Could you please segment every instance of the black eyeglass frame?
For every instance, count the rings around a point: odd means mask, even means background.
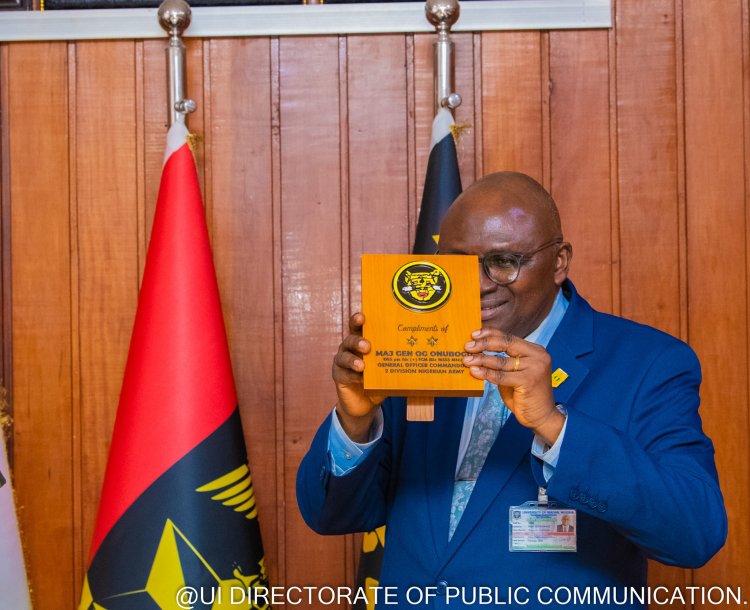
[[[515,282],[519,277],[522,267],[532,259],[534,255],[552,246],[558,245],[562,245],[564,242],[563,238],[556,238],[556,239],[546,243],[531,252],[523,253],[518,252],[514,253],[506,253],[492,252],[482,257],[479,257],[479,261],[486,276],[497,285],[506,286]],[[508,257],[514,259],[516,270],[511,279],[507,281],[502,282],[493,277],[490,271],[490,265],[487,260],[492,260],[492,256],[499,256]]]

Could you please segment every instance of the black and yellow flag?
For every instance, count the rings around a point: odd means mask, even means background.
[[[433,122],[431,146],[413,251],[416,254],[433,254],[438,251],[439,229],[446,211],[462,191],[454,134],[456,130],[451,113],[443,107],[438,112]],[[368,603],[358,602],[354,604],[354,610],[370,610],[374,608],[373,597],[370,593],[370,587],[378,586],[384,551],[386,529],[385,526],[364,534],[356,582],[357,587],[368,588]]]
[[[142,610],[228,607],[230,600],[258,599],[246,593],[267,584],[255,498],[245,447],[218,290],[196,170],[185,127],[177,122],[168,133],[167,153],[113,435],[79,610]],[[239,608],[265,608],[262,603],[235,604]]]
[[[462,191],[454,133],[456,129],[452,115],[447,109],[441,108],[433,121],[431,145],[413,252],[417,254],[434,254],[438,251],[439,230],[444,216],[449,207]]]

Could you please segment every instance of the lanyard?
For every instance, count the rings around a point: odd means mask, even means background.
[[[546,507],[548,504],[548,497],[546,488],[542,487],[538,487],[538,495],[537,502],[538,506],[542,507]]]

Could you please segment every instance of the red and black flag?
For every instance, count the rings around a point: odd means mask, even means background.
[[[267,587],[263,552],[253,488],[241,426],[218,289],[195,164],[187,142],[187,129],[176,122],[167,136],[167,149],[153,226],[99,508],[79,610],[141,610],[220,607],[218,601],[229,602],[229,590],[248,591],[255,586]],[[249,603],[237,607],[254,608]]]
[[[441,108],[435,116],[432,127],[432,136],[424,187],[413,251],[414,254],[436,254],[438,247],[440,226],[447,210],[462,190],[454,133],[455,129],[453,116],[447,109]],[[354,610],[371,610],[374,606],[370,589],[378,585],[384,550],[386,530],[385,526],[364,534],[356,582],[357,587],[361,587],[368,591],[368,600],[366,608],[364,602],[359,601],[354,604]]]

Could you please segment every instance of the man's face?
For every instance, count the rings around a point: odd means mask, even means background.
[[[439,246],[441,254],[472,254],[481,257],[494,252],[517,253],[529,253],[558,237],[554,225],[534,207],[511,201],[505,202],[496,193],[490,198],[480,193],[457,201],[447,214],[441,229]],[[509,285],[501,286],[489,279],[480,266],[480,291],[483,326],[495,328],[524,338],[536,328],[550,311],[559,287],[567,276],[569,245],[549,247],[535,254],[521,266],[517,279]]]

